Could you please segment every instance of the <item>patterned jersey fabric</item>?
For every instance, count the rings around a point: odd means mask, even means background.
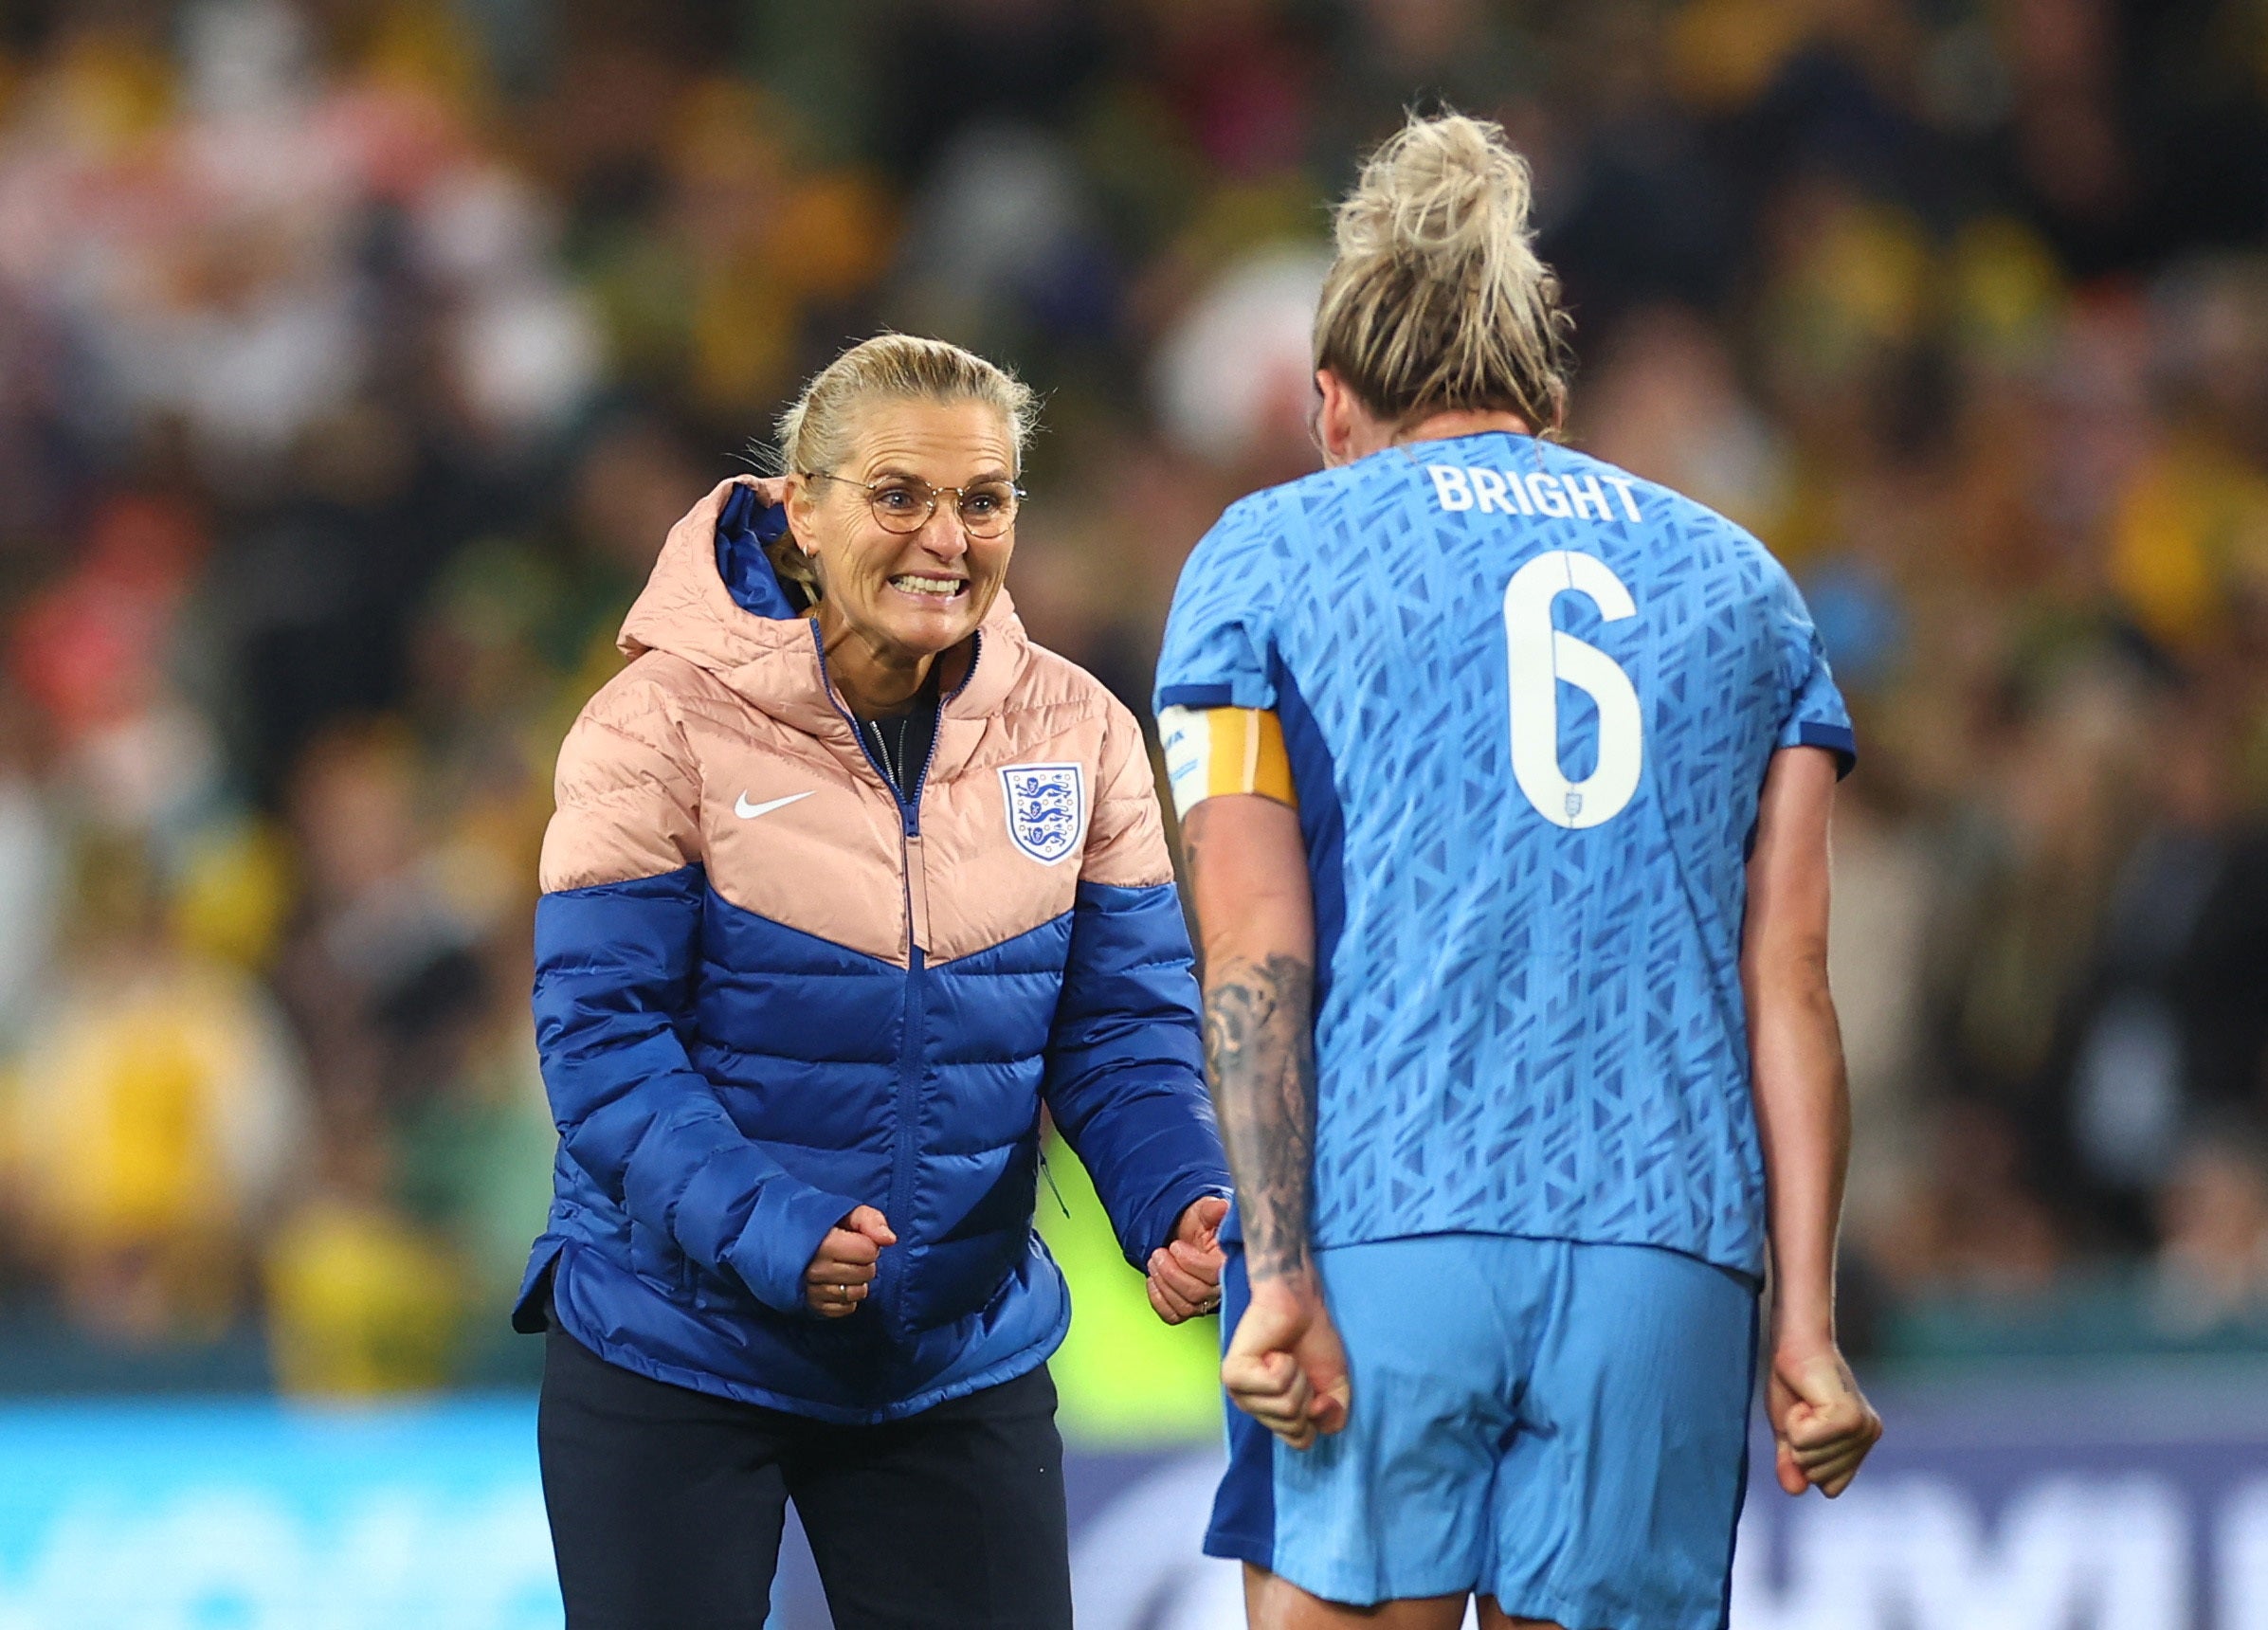
[[[1184,568],[1160,661],[1157,706],[1273,708],[1282,720],[1316,899],[1318,1096],[1314,1237],[1324,1247],[1456,1230],[1666,1246],[1750,1273],[1763,1267],[1763,1191],[1738,967],[1747,856],[1768,758],[1777,748],[1813,744],[1852,761],[1851,725],[1799,591],[1758,541],[1704,507],[1587,456],[1527,437],[1492,433],[1399,447],[1249,497],[1230,508]]]

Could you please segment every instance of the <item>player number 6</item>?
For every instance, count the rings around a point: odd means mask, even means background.
[[[1627,588],[1601,559],[1585,553],[1555,550],[1533,558],[1513,575],[1504,592],[1503,612],[1508,648],[1511,746],[1515,776],[1523,794],[1544,818],[1564,828],[1582,829],[1602,824],[1624,808],[1637,788],[1642,763],[1642,717],[1635,690],[1625,671],[1603,651],[1551,625],[1551,604],[1562,591],[1588,594],[1608,624],[1635,616],[1636,607]],[[1568,780],[1559,759],[1557,683],[1564,681],[1587,693],[1598,709],[1597,757],[1591,773],[1579,783]]]

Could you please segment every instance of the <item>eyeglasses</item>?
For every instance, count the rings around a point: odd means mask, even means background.
[[[954,509],[963,529],[971,538],[988,539],[998,537],[1012,524],[1025,491],[1009,480],[982,481],[962,487],[935,487],[916,477],[893,477],[878,482],[860,481],[825,471],[806,471],[806,479],[829,480],[864,489],[876,523],[894,534],[916,534],[929,522],[942,495],[953,494]]]

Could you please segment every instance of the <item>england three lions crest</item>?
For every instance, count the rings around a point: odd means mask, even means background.
[[[1083,834],[1086,814],[1082,766],[1076,764],[1038,764],[1007,767],[1000,771],[1009,834],[1020,850],[1041,863],[1053,865],[1079,850]]]

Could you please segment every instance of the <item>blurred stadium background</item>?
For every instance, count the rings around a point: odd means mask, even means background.
[[[668,523],[745,457],[802,372],[880,324],[949,336],[1012,363],[1049,394],[1012,589],[1028,625],[1137,706],[1179,562],[1226,499],[1307,469],[1305,348],[1329,197],[1415,100],[1500,118],[1536,163],[1544,243],[1579,317],[1574,441],[1715,505],[1763,535],[1804,582],[1857,711],[1865,757],[1840,811],[1836,964],[1860,1125],[1847,1264],[1850,1342],[1889,1403],[1891,1444],[1842,1506],[1754,1498],[1735,1625],[2262,1630],[2268,1611],[2268,3],[2239,0],[6,0],[0,29],[0,1626],[538,1625],[557,1622],[532,1463],[533,1343],[502,1316],[546,1201],[551,1137],[527,1021],[529,917],[552,757]],[[1209,1330],[1156,1328],[1067,1154],[1041,1204],[1080,1310],[1061,1360],[1086,1625],[1229,1624],[1233,1578],[1192,1561],[1214,1419]],[[790,1569],[778,1621],[822,1623],[807,1573]]]

